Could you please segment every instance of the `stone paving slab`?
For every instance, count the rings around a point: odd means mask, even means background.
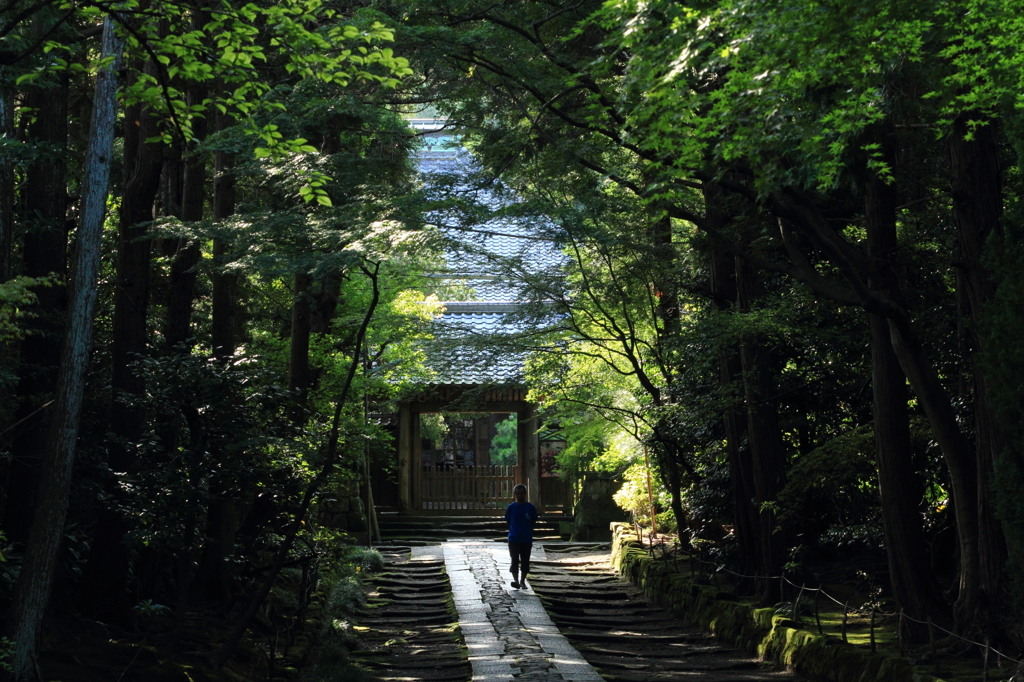
[[[442,545],[413,548],[413,559],[428,560],[444,558],[473,672],[473,682],[603,682],[598,674],[559,632],[551,621],[533,589],[512,589],[507,547],[506,543],[484,540],[450,540]],[[532,559],[547,561],[543,547],[535,544]]]

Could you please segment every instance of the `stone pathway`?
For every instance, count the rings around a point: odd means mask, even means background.
[[[608,548],[548,545],[546,557],[531,568],[533,584],[562,633],[600,673],[606,682],[672,682],[691,679],[703,682],[793,682],[798,679],[792,672],[758,661],[756,657],[733,650],[698,628],[687,624],[670,612],[651,605],[639,589],[621,578],[608,566]]]
[[[385,570],[372,576],[366,583],[371,587],[366,604],[357,611],[357,631],[361,648],[351,654],[352,660],[370,671],[374,679],[383,682],[466,682],[472,672],[463,655],[462,643],[454,624],[458,617],[449,598],[450,587],[442,557],[411,558],[409,548],[381,548],[386,560]]]
[[[602,678],[561,634],[552,622],[533,589],[511,589],[507,547],[504,543],[482,540],[448,541],[444,545],[413,548],[413,557],[429,560],[444,559],[472,669],[472,682],[602,682]],[[539,561],[547,560],[543,547],[535,543],[532,558]]]

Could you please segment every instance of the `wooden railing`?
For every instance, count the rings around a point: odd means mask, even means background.
[[[421,472],[421,486],[422,510],[503,510],[513,499],[512,490],[515,484],[517,467],[489,465],[479,466],[449,467],[445,465],[424,465]]]

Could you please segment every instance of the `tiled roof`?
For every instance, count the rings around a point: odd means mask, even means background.
[[[519,275],[549,273],[560,268],[565,259],[555,243],[542,237],[535,222],[506,218],[481,224],[461,225],[453,218],[437,216],[449,244],[444,255],[446,269],[433,275],[438,283],[438,291],[452,291],[443,284],[459,284],[458,290],[467,292],[460,300],[443,300],[445,312],[435,323],[438,340],[427,350],[428,364],[435,374],[434,384],[522,383],[524,354],[501,349],[500,338],[521,330],[507,315],[515,312],[523,298],[522,287],[515,282]],[[473,170],[473,159],[463,150],[434,148],[417,152],[419,173],[467,174]],[[478,200],[497,209],[505,205],[486,190],[476,190]],[[417,130],[431,129],[428,123],[418,122]]]
[[[522,383],[523,377],[523,357],[521,353],[497,351],[489,342],[495,336],[515,331],[514,327],[506,322],[505,313],[515,309],[511,306],[501,306],[502,310],[487,309],[498,307],[491,304],[470,304],[448,303],[446,312],[434,322],[438,333],[437,343],[427,351],[429,365],[436,375],[434,381],[438,384]]]

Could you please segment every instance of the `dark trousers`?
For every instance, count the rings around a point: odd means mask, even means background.
[[[519,574],[520,563],[523,576],[529,573],[529,564],[532,547],[532,542],[517,542],[509,541],[508,543],[511,560],[511,571],[517,578]]]

